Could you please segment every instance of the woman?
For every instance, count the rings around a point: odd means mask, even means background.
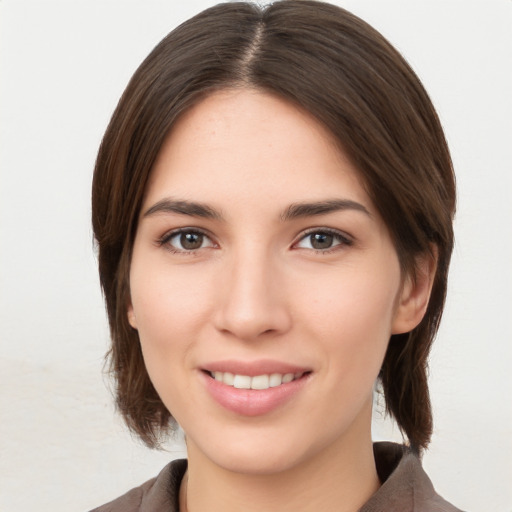
[[[117,384],[117,403],[129,427],[152,447],[178,422],[187,438],[188,461],[174,461],[156,478],[97,511],[216,510],[457,511],[436,493],[418,461],[432,434],[432,420],[426,376],[427,356],[441,317],[453,239],[452,222],[455,205],[455,183],[449,154],[439,120],[422,85],[403,59],[374,29],[346,11],[324,3],[290,0],[262,8],[246,3],[225,3],[207,10],[178,27],[157,46],[134,74],[111,120],[98,155],[93,186],[93,226],[99,250],[100,277],[107,304],[112,338],[111,361]],[[382,383],[387,409],[409,441],[404,446],[372,443],[370,430],[373,389],[377,378]]]

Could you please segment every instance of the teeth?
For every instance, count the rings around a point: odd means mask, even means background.
[[[283,375],[274,373],[269,376],[269,386],[272,387],[276,387],[282,384],[282,376]]]
[[[226,372],[223,374],[222,381],[223,383],[228,385],[233,386],[234,384],[234,376],[232,373]]]
[[[269,387],[269,376],[267,375],[259,375],[261,376],[256,376],[251,379],[251,389],[256,389],[261,390],[268,389]]]
[[[265,374],[252,377],[244,375],[234,374],[227,372],[212,372],[211,375],[215,380],[238,389],[245,389],[264,390],[272,387],[276,387],[290,382],[301,377],[303,373],[295,373],[280,374],[276,373],[270,374]]]
[[[250,389],[251,387],[251,377],[242,375],[235,375],[234,377],[234,381],[233,386],[238,389]]]
[[[290,373],[283,375],[283,377],[282,382],[285,383],[292,382],[290,381],[294,380],[294,374]]]

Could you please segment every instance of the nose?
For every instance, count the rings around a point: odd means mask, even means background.
[[[221,292],[218,296],[220,300],[216,303],[215,325],[218,330],[232,335],[241,340],[251,341],[262,337],[276,336],[287,332],[291,326],[291,318],[286,291],[278,264],[265,254],[257,254],[253,253],[249,255],[235,254],[230,262],[226,264],[220,284]]]

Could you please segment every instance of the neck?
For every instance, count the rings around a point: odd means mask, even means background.
[[[206,510],[210,512],[233,512],[237,511],[254,512],[264,510],[268,512],[309,512],[321,510],[325,512],[355,512],[374,494],[380,485],[375,466],[370,432],[366,432],[363,437],[358,429],[355,435],[350,435],[330,446],[314,457],[283,471],[263,474],[255,474],[234,472],[216,465],[201,454],[193,443],[189,443],[189,469],[181,487],[180,498],[182,512],[196,512]]]

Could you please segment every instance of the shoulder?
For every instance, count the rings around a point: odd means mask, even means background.
[[[157,477],[152,479],[137,487],[132,489],[125,494],[114,500],[90,511],[91,512],[155,512],[166,509],[170,512],[178,512],[178,501],[180,484],[187,467],[187,460],[176,460],[164,467]]]
[[[422,467],[419,458],[405,446],[389,443],[374,443],[374,452],[377,469],[382,485],[375,495],[361,508],[360,512],[385,512],[392,510],[399,512],[463,512],[449,503],[437,494],[432,483]]]

